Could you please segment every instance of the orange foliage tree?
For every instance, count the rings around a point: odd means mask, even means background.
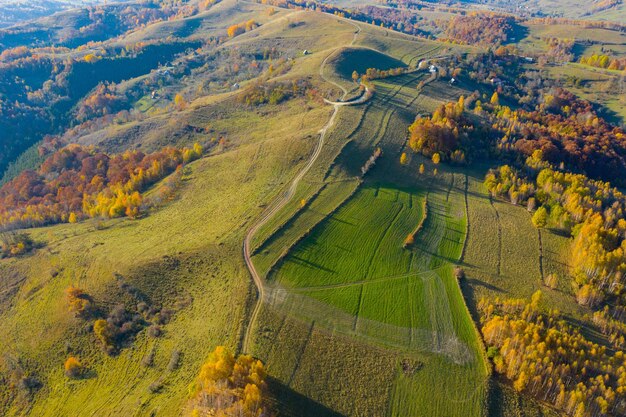
[[[64,364],[65,375],[71,378],[75,378],[79,377],[82,372],[84,368],[79,359],[73,356],[67,358]]]
[[[72,285],[70,285],[65,291],[67,299],[69,311],[79,316],[84,317],[90,314],[93,309],[93,301],[91,297],[81,289]]]
[[[208,357],[195,381],[190,388],[192,399],[193,415],[204,415],[209,412],[218,413],[216,415],[246,417],[268,417],[272,415],[269,409],[266,396],[267,386],[265,381],[266,373],[262,362],[253,358],[249,355],[241,355],[236,358],[228,349],[219,345]]]

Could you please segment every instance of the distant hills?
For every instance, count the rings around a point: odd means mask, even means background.
[[[50,15],[60,11],[72,8],[102,3],[102,0],[0,0],[0,27],[7,27],[20,22]]]

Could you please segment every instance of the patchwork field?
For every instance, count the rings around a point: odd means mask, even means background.
[[[452,84],[423,70],[375,81],[374,98],[357,106],[328,106],[322,98],[350,97],[360,90],[351,73],[413,65],[422,60],[474,53],[478,48],[415,38],[385,29],[315,12],[275,8],[251,2],[227,0],[191,18],[161,22],[138,30],[125,39],[134,42],[183,35],[191,40],[224,32],[229,25],[255,18],[261,26],[217,44],[216,51],[281,51],[285,66],[274,76],[268,71],[235,87],[231,80],[220,83],[219,93],[198,96],[178,108],[162,107],[148,93],[134,104],[141,117],[88,130],[74,139],[82,145],[95,145],[113,153],[134,147],[146,150],[203,142],[209,154],[186,166],[176,195],[140,219],[89,220],[29,230],[44,246],[27,256],[4,260],[0,266],[0,331],[0,370],[12,366],[38,378],[42,385],[28,404],[3,402],[6,391],[0,390],[0,415],[103,415],[178,416],[187,404],[189,386],[209,352],[219,345],[256,356],[267,365],[271,399],[280,417],[361,416],[422,417],[552,416],[551,411],[518,396],[511,387],[493,377],[476,327],[477,305],[481,297],[528,297],[541,288],[546,303],[557,308],[587,335],[601,341],[603,337],[588,323],[589,310],[573,302],[566,257],[570,239],[546,229],[533,228],[527,208],[491,198],[482,182],[490,164],[470,168],[435,164],[407,149],[407,128],[417,114],[430,114],[441,104],[473,93],[466,79]],[[139,298],[173,311],[158,338],[141,330],[111,357],[100,350],[90,320],[81,320],[68,311],[65,290],[72,284],[85,289],[104,313],[121,303],[136,307]],[[611,83],[611,74],[575,64],[541,67],[550,76],[581,78],[577,93],[592,95],[594,87]],[[297,82],[307,82],[307,92],[252,106],[242,98],[248,87],[283,83],[297,91]],[[568,36],[568,26],[554,25],[550,31],[537,24],[522,46],[528,51],[543,49],[542,38]],[[62,364],[69,354],[79,356],[88,370],[81,379],[66,378]],[[246,265],[249,242],[252,262],[262,277],[263,289],[257,315],[254,286]],[[184,75],[188,83],[161,89],[159,94],[173,96],[179,87],[200,92],[203,80]],[[561,278],[553,291],[542,284],[549,273]],[[616,118],[624,116],[620,97],[612,97]],[[362,168],[379,148],[382,154],[365,174]],[[606,33],[592,31],[588,53]],[[623,36],[612,32],[616,51],[622,51]],[[462,266],[467,279],[456,280],[455,267]],[[144,76],[125,81],[129,86],[144,82]],[[291,196],[275,213],[276,202]],[[399,164],[402,153],[407,152],[407,164]],[[270,220],[254,228],[270,212]]]
[[[422,158],[415,157],[408,166],[400,166],[397,161],[403,149],[406,128],[419,108],[430,112],[439,102],[436,97],[424,97],[416,87],[425,74],[417,73],[377,81],[375,100],[359,108],[346,109],[358,123],[338,124],[329,141],[329,147],[344,143],[319,182],[303,183],[303,188],[312,189],[294,217],[265,230],[269,237],[259,239],[253,262],[267,272],[267,287],[253,352],[267,359],[270,372],[281,384],[311,397],[325,406],[346,415],[368,412],[397,416],[416,415],[484,415],[487,390],[487,371],[476,332],[453,274],[453,265],[462,255],[466,230],[464,174],[448,172],[418,176],[417,169]],[[378,145],[384,152],[373,171],[360,180],[360,168]],[[335,359],[315,368],[311,362],[327,344],[336,350]],[[339,396],[320,396],[317,386],[330,383],[344,387]],[[366,378],[358,373],[359,366],[374,367],[377,378]],[[415,243],[403,249],[403,242],[409,233],[415,233]],[[371,354],[385,359],[372,361]],[[434,167],[426,161],[431,173]]]

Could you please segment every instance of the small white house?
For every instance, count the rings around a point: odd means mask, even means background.
[[[239,83],[234,83],[231,88],[234,90],[236,90],[240,88],[240,87]]]
[[[309,51],[305,49],[303,52],[303,55],[307,55],[311,53]]]
[[[438,70],[436,66],[434,65],[430,65],[429,70],[430,73],[436,73]]]
[[[451,83],[451,85],[455,83],[456,83],[456,82],[455,78],[451,78],[449,82],[450,85]]]

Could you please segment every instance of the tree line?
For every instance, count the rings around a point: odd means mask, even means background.
[[[600,55],[594,54],[590,56],[582,56],[579,61],[582,64],[591,66],[601,68],[612,70],[618,70],[622,71],[626,69],[626,58],[619,59],[617,58],[613,58],[607,55]]]

